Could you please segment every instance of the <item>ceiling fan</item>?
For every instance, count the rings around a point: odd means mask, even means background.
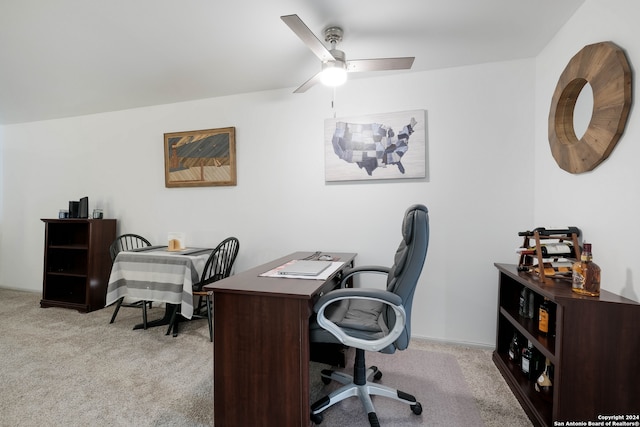
[[[415,58],[411,57],[365,59],[351,60],[347,61],[345,53],[335,47],[342,39],[343,31],[340,27],[334,26],[329,27],[324,30],[325,40],[332,46],[329,51],[297,15],[291,15],[281,16],[281,18],[311,50],[322,62],[322,70],[308,80],[295,90],[294,93],[300,93],[304,92],[320,81],[327,86],[337,86],[345,82],[347,72],[361,72],[395,70],[410,69]]]

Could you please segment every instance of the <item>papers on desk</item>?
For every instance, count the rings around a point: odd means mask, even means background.
[[[339,261],[335,261],[329,262],[330,265],[316,275],[300,274],[295,274],[295,269],[291,269],[299,260],[292,260],[271,270],[259,275],[261,277],[269,277],[288,278],[301,279],[322,280],[326,280],[334,273],[341,268],[344,263]],[[282,274],[282,270],[286,268],[290,270],[287,274]]]

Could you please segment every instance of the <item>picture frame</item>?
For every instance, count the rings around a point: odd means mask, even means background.
[[[237,182],[236,171],[236,152],[235,127],[222,128],[169,133],[164,133],[165,175],[165,188],[181,187],[235,186]]]
[[[375,114],[353,117],[326,119],[324,131],[325,182],[386,180],[409,179],[425,179],[427,175],[427,110],[411,110],[409,111]]]

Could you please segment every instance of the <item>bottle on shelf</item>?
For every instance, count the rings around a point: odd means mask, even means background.
[[[538,325],[538,329],[541,334],[546,335],[549,333],[550,319],[551,302],[545,297],[542,305],[541,303],[539,308]]]
[[[524,287],[523,287],[520,293],[519,306],[519,314],[521,317],[525,317],[527,312],[528,300],[529,295],[528,290],[528,288]]]
[[[527,347],[523,347],[522,351],[521,360],[521,369],[523,374],[530,380],[535,380],[541,372],[542,368],[541,363],[541,359],[538,353],[529,339],[527,342]]]
[[[601,270],[599,266],[592,261],[592,245],[589,243],[584,243],[580,261],[574,263],[572,267],[572,290],[578,294],[590,296],[599,296],[600,292],[600,284]]]
[[[541,393],[546,396],[550,398],[552,394],[553,390],[552,375],[552,365],[547,357],[545,361],[545,366],[544,370],[537,379],[534,387],[536,391]]]
[[[532,344],[529,339],[527,342],[527,347],[522,347],[521,364],[521,370],[524,375],[528,378],[530,373],[530,365],[532,348]]]
[[[535,293],[531,290],[529,290],[529,294],[527,311],[526,318],[532,319],[534,318],[535,304]]]
[[[516,365],[520,363],[521,352],[521,348],[520,341],[518,336],[518,332],[516,331],[513,336],[512,340],[511,340],[508,353],[509,359],[511,361]]]
[[[534,317],[534,294],[531,290],[524,286],[521,291],[519,305],[519,315],[524,318],[531,319]]]

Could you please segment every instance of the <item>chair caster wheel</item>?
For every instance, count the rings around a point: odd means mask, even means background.
[[[332,370],[322,370],[321,373],[321,379],[323,383],[323,384],[327,385],[331,383],[332,381],[332,379],[330,378],[334,371]]]
[[[323,420],[323,415],[320,413],[316,414],[311,414],[311,418],[310,416],[312,422],[317,425],[321,424]]]
[[[375,374],[373,375],[373,379],[376,380],[376,381],[381,379],[383,374],[382,373],[376,366],[372,366],[372,369],[375,369]]]
[[[410,405],[410,407],[412,411],[415,415],[420,415],[422,412],[422,407],[420,403],[418,402],[417,401],[414,405]]]

